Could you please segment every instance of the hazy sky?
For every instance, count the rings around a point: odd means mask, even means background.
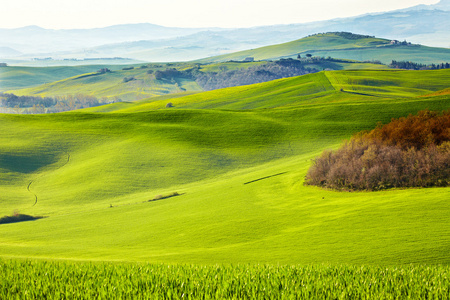
[[[86,28],[103,27],[116,24],[135,23],[151,23],[165,26],[180,27],[247,27],[264,25],[298,23],[352,16],[370,12],[379,12],[408,7],[420,4],[435,4],[440,0],[290,0],[155,0],[27,0],[2,0],[1,9],[0,28],[14,28],[32,25],[55,29],[70,28]]]

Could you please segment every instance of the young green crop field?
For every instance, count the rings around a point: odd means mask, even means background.
[[[40,261],[0,261],[0,298],[5,299],[15,298],[28,299],[89,299],[93,298],[124,299],[341,299],[448,299],[450,282],[449,277],[449,267],[435,266],[430,267],[416,266],[396,267],[350,266],[346,265],[332,266],[326,264],[315,266],[289,266],[243,265],[226,266],[220,265],[207,266],[189,265],[94,263],[45,262]]]
[[[279,298],[305,293],[311,298],[326,291],[333,298],[358,298],[448,297],[448,265],[450,261],[449,188],[401,189],[376,192],[340,192],[303,185],[304,178],[313,158],[325,149],[334,148],[354,133],[424,109],[443,111],[450,108],[448,89],[450,70],[414,72],[410,71],[371,71],[326,72],[244,87],[232,88],[174,98],[115,104],[101,108],[103,113],[91,109],[50,115],[0,115],[0,216],[15,212],[46,218],[32,221],[0,225],[0,270],[8,280],[0,280],[0,295],[12,290],[32,292],[26,282],[38,284],[51,295],[57,291],[74,295],[78,289],[75,283],[68,283],[70,291],[58,288],[74,274],[89,286],[98,287],[105,278],[115,278],[119,296],[132,295],[136,289],[159,295],[160,291],[196,296],[198,289],[214,298],[240,298],[244,297]],[[93,264],[45,262],[39,260],[92,260]],[[91,293],[114,293],[106,285]],[[49,286],[45,274],[51,278],[65,278]],[[173,108],[164,108],[169,101],[175,104]],[[167,198],[162,197],[176,192],[180,195]],[[293,286],[283,295],[284,286]],[[32,262],[19,259],[38,259]]]

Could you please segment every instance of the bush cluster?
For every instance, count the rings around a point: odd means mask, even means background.
[[[24,113],[35,114],[50,113],[74,110],[83,108],[99,106],[111,102],[106,98],[99,99],[93,96],[80,94],[72,95],[50,97],[30,96],[19,96],[12,94],[0,92],[0,112],[5,113]]]
[[[175,81],[176,79],[183,78],[194,80],[205,90],[211,90],[235,86],[246,85],[270,81],[277,79],[302,75],[320,71],[313,68],[305,67],[306,64],[314,63],[310,60],[302,61],[291,59],[281,59],[281,60],[250,67],[233,70],[227,70],[226,67],[220,68],[220,72],[201,72],[198,67],[180,71],[174,68],[168,68],[165,70],[158,70],[153,73],[156,80],[168,80]]]
[[[172,80],[176,78],[190,78],[190,75],[184,72],[181,72],[174,68],[168,68],[165,70],[158,70],[154,72],[155,79],[160,80]]]
[[[354,40],[370,38],[375,38],[375,36],[364,35],[356,34],[349,32],[323,32],[325,33],[320,33],[309,35],[308,36],[308,37],[315,36],[328,35],[333,34],[342,37],[346,39]]]
[[[305,68],[304,63],[298,60],[288,59],[284,60],[280,60],[275,62],[270,62],[260,65],[239,69],[220,72],[213,72],[199,73],[195,77],[196,82],[205,90],[211,90],[229,87],[254,84],[257,83],[261,83],[283,78],[304,75],[310,73],[318,72],[319,70],[307,67]]]
[[[18,96],[14,94],[10,93],[0,93],[0,106],[11,107],[31,107],[34,105],[41,105],[44,107],[49,107],[53,106],[57,103],[56,99],[50,97],[30,96]]]
[[[344,143],[342,147],[336,151],[324,151],[320,157],[316,158],[306,177],[305,183],[334,189],[355,190],[378,190],[401,187],[417,187],[450,186],[450,111],[440,113],[427,111],[421,111],[418,115],[394,120],[384,126],[380,125],[372,131],[359,133]]]
[[[148,200],[148,202],[154,201],[161,200],[177,196],[181,195],[177,192],[171,192],[173,193],[162,195],[158,195],[156,196],[152,199]]]

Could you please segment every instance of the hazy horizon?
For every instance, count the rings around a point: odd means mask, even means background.
[[[230,28],[240,28],[273,25],[303,23],[355,16],[363,14],[388,11],[405,8],[421,4],[437,4],[439,0],[406,0],[390,1],[384,0],[372,1],[346,0],[337,2],[330,0],[303,1],[289,0],[279,0],[275,7],[272,1],[266,0],[255,1],[251,0],[237,0],[219,1],[193,0],[188,2],[179,0],[170,0],[163,2],[136,0],[125,2],[100,0],[96,2],[85,0],[59,2],[51,0],[36,1],[28,0],[8,1],[2,5],[7,13],[0,20],[0,28],[20,28],[30,26],[36,26],[48,29],[83,29],[100,28],[117,25],[149,23],[161,26],[170,27],[199,28],[213,27]]]

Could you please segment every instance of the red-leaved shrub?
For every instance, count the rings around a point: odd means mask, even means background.
[[[378,190],[399,187],[417,187],[450,186],[450,110],[442,113],[422,111],[416,116],[411,116],[394,120],[384,126],[380,125],[372,131],[359,133],[346,142],[336,151],[324,151],[321,156],[315,159],[313,165],[307,173],[305,184],[314,185],[335,189],[356,190]]]

